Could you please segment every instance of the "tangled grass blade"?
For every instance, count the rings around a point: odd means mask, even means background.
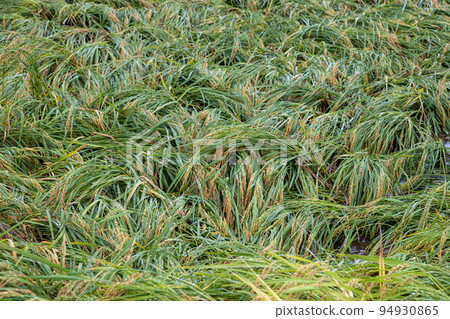
[[[394,1],[202,0],[0,0],[0,300],[449,300],[450,224],[450,184],[448,180],[450,121],[449,71],[450,67],[449,1]]]

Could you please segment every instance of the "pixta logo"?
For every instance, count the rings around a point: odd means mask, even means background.
[[[127,141],[126,146],[126,157],[128,165],[136,165],[139,170],[145,168],[150,171],[153,171],[156,164],[163,166],[168,164],[168,160],[171,156],[171,147],[169,138],[162,137],[158,131],[147,129]]]
[[[155,165],[162,166],[168,165],[171,161],[171,156],[181,152],[189,157],[194,165],[201,165],[215,161],[225,160],[229,166],[235,165],[238,158],[248,163],[252,162],[262,166],[270,162],[275,162],[280,165],[285,165],[290,162],[300,166],[308,163],[312,163],[322,165],[324,162],[319,149],[313,140],[309,139],[301,141],[290,139],[259,139],[255,140],[245,139],[214,139],[210,138],[200,139],[196,139],[190,143],[174,143],[174,145],[183,145],[183,151],[170,144],[174,139],[162,136],[158,131],[146,130],[135,136],[127,142],[127,160],[129,165],[136,165],[140,168],[146,167],[149,170],[153,170]]]

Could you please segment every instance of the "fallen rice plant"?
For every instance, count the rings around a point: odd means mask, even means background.
[[[450,224],[450,183],[448,179],[450,120],[449,70],[450,66],[450,8],[447,1],[345,1],[261,0],[257,1],[47,0],[0,0],[0,300],[449,300]],[[363,255],[352,255],[354,245],[364,241]]]

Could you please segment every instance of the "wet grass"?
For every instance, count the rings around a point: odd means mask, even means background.
[[[446,1],[272,1],[0,0],[0,300],[449,300],[450,222],[450,185],[448,178],[450,119],[449,91],[450,44],[449,5]],[[140,156],[138,146],[151,147],[152,157]]]

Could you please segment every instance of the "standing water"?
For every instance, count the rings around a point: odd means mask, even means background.
[[[443,142],[445,143],[445,147],[450,148],[450,135],[448,135],[443,137],[442,138]]]

